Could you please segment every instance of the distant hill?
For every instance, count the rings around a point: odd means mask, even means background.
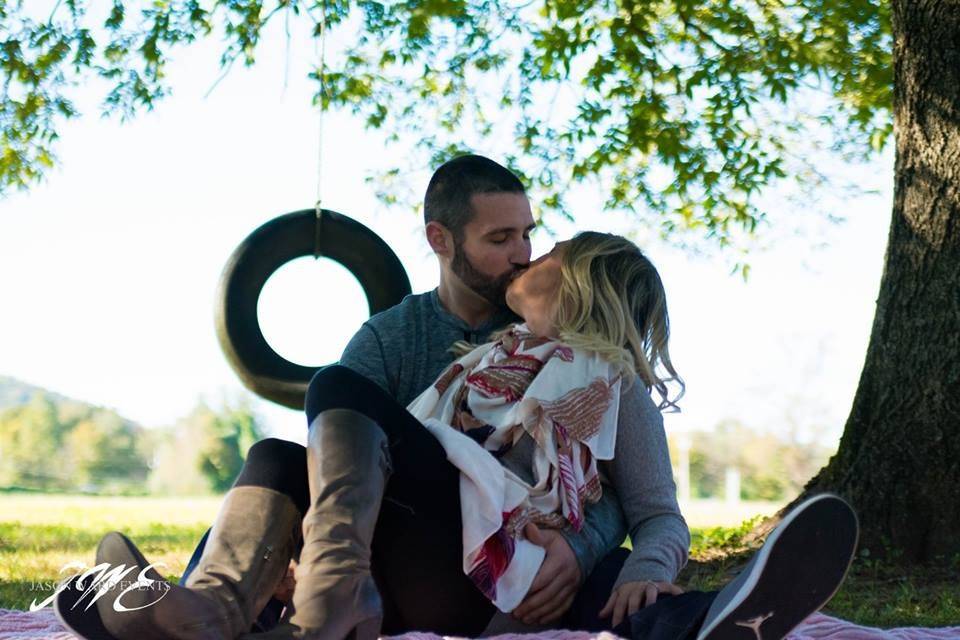
[[[153,445],[153,434],[149,434],[138,424],[121,416],[111,409],[74,399],[8,376],[0,376],[0,436],[4,452],[0,459],[0,487],[58,492],[67,491],[120,493],[145,492]]]
[[[264,437],[257,418],[246,403],[228,404],[216,409],[201,402],[187,415],[168,427],[146,429],[134,421],[123,418],[112,409],[83,402],[9,376],[0,377],[0,491],[19,490],[139,495],[152,492],[185,495],[227,491],[241,471],[248,448]]]
[[[35,393],[39,393],[59,409],[60,417],[70,423],[75,416],[105,412],[113,415],[137,431],[145,428],[135,421],[121,416],[114,410],[63,395],[38,386],[33,385],[9,376],[0,375],[0,412],[12,407],[28,404]]]
[[[0,410],[28,403],[35,392],[40,392],[56,404],[68,402],[83,404],[89,404],[75,400],[40,387],[35,386],[8,376],[0,376]]]

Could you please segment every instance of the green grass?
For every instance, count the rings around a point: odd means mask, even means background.
[[[887,628],[906,626],[936,627],[960,625],[960,556],[933,566],[909,565],[892,561],[879,561],[862,552],[854,560],[842,587],[823,609],[824,613],[863,625]],[[760,542],[751,539],[750,533],[763,518],[759,517],[745,521],[740,527],[691,529],[692,540],[690,562],[677,581],[688,590],[717,590],[731,580],[748,561]]]
[[[133,539],[150,561],[166,564],[160,570],[167,578],[177,579],[182,572],[197,542],[215,516],[220,499],[216,497],[181,498],[141,497],[112,497],[3,493],[0,497],[0,608],[27,609],[35,599],[38,604],[53,594],[55,582],[70,573],[59,573],[66,563],[79,561],[92,566],[97,543],[104,534],[112,530],[122,531]]]
[[[149,560],[167,564],[162,571],[170,580],[180,576],[195,545],[215,515],[220,501],[217,497],[177,498],[145,497],[111,497],[0,493],[0,608],[27,609],[35,598],[38,603],[52,594],[59,570],[68,562],[79,561],[92,564],[97,541],[108,531],[121,530],[135,540]],[[856,558],[844,586],[827,606],[824,612],[861,624],[882,627],[909,626],[943,626],[960,624],[960,557],[935,567],[904,567],[863,556]],[[749,535],[758,519],[751,519],[737,527],[692,528],[691,561],[678,580],[685,589],[719,590],[745,564],[757,543]]]

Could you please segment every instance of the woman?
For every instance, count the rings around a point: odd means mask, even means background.
[[[685,560],[689,535],[677,508],[662,425],[646,391],[657,391],[661,409],[675,405],[665,383],[679,380],[668,354],[669,325],[663,288],[656,270],[633,243],[614,235],[586,232],[556,246],[512,281],[507,292],[507,304],[526,321],[494,337],[493,341],[461,356],[406,410],[370,381],[342,366],[325,367],[312,380],[305,402],[310,428],[306,458],[310,493],[268,477],[239,479],[230,494],[248,493],[243,504],[256,503],[256,508],[232,508],[229,493],[200,564],[185,587],[167,585],[125,536],[109,533],[98,548],[97,562],[137,567],[153,589],[126,591],[96,601],[105,634],[119,638],[234,638],[246,631],[281,579],[291,555],[301,546],[291,616],[264,637],[372,638],[418,628],[456,635],[478,635],[498,608],[507,612],[523,599],[543,554],[526,540],[532,524],[576,527],[606,480],[616,485],[635,545],[602,612],[614,626],[662,593],[680,593],[671,583]],[[655,416],[641,430],[617,429],[619,395],[639,390]],[[302,546],[291,524],[303,511]],[[264,457],[253,448],[244,472],[253,460]]]
[[[613,460],[618,440],[622,450],[635,433],[617,437],[621,387],[630,388],[639,378],[645,389],[658,388],[667,407],[666,386],[655,370],[660,364],[673,379],[679,380],[667,352],[668,325],[664,293],[657,271],[632,243],[617,236],[588,232],[557,245],[512,282],[506,293],[507,304],[526,321],[499,333],[492,342],[473,349],[454,363],[407,408],[442,444],[450,460],[460,469],[464,538],[464,569],[501,611],[512,611],[527,593],[544,551],[528,542],[522,532],[529,521],[548,528],[581,527],[585,505],[598,501],[601,491],[600,466]],[[678,571],[684,559],[688,533],[675,505],[666,447],[652,443],[660,457],[659,473],[642,479],[649,485],[670,486],[668,507],[682,526],[674,567]],[[649,588],[643,570],[622,572],[635,579],[620,588],[627,603],[634,589]],[[637,493],[635,482],[622,482],[624,503],[631,506]],[[627,509],[631,532],[646,518],[637,509]],[[648,427],[623,420],[628,428]],[[638,549],[637,558],[644,557],[648,549]],[[615,623],[623,616],[615,606]],[[604,477],[618,477],[613,468]],[[668,575],[662,588],[670,589]]]

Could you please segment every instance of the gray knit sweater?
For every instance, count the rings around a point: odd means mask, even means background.
[[[602,557],[620,544],[629,532],[633,549],[615,584],[638,580],[672,582],[686,562],[690,540],[688,527],[679,510],[661,414],[643,387],[638,381],[627,391],[622,393],[614,460],[600,463],[601,478],[605,481],[601,501],[586,508],[584,526],[579,534],[571,529],[561,531],[577,558],[584,578]],[[487,341],[492,332],[520,319],[508,311],[499,313],[477,328],[472,328],[461,319],[444,309],[435,290],[426,293],[408,295],[398,305],[373,316],[363,324],[344,350],[340,363],[364,375],[384,388],[403,406],[407,406],[455,359],[449,349],[458,339],[480,344]],[[510,459],[505,456],[503,463],[512,467]],[[518,456],[524,453],[516,447]]]

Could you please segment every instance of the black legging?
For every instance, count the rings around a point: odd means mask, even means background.
[[[309,488],[306,473],[306,448],[297,443],[275,438],[266,438],[252,445],[248,451],[241,471],[232,487],[249,486],[266,487],[285,494],[291,498],[302,516],[306,513],[310,501]]]

